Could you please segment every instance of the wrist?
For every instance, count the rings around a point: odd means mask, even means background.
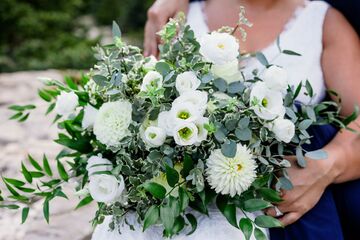
[[[327,146],[323,149],[328,153],[328,158],[323,161],[328,161],[329,167],[330,165],[329,170],[327,174],[327,178],[329,182],[329,184],[339,183],[339,179],[343,172],[345,168],[344,164],[347,162],[341,160],[344,159],[345,153],[346,151],[341,147],[331,146]]]

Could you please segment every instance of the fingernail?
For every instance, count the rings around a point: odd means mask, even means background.
[[[148,51],[144,51],[144,56],[147,57],[149,56],[149,52]]]

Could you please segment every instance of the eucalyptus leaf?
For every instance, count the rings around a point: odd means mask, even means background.
[[[269,66],[269,63],[266,57],[265,56],[262,52],[257,52],[256,55],[257,60],[263,65],[265,66]]]
[[[326,151],[322,149],[318,149],[320,150],[311,151],[306,153],[305,156],[308,158],[315,160],[320,160],[327,159],[328,157],[328,155]]]
[[[230,141],[223,143],[221,146],[221,150],[222,154],[226,157],[231,158],[235,157],[237,149],[237,147],[236,143],[232,141]]]

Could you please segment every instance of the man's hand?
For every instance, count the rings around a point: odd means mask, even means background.
[[[156,33],[161,30],[161,29],[167,22],[171,18],[175,16],[178,12],[182,11],[186,13],[188,9],[189,0],[158,0],[149,8],[148,13],[148,19],[145,26],[144,49],[144,55],[147,56],[153,55],[156,56],[158,55],[158,50],[159,38]]]

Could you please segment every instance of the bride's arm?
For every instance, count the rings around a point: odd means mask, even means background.
[[[322,66],[327,87],[334,90],[340,94],[342,101],[342,114],[350,114],[354,109],[355,104],[360,106],[360,41],[358,36],[341,14],[335,10],[330,9],[326,17],[325,21],[323,37],[324,49],[322,60]],[[360,135],[344,130],[343,130],[324,148],[334,161],[331,169],[330,176],[333,180],[333,183],[340,183],[360,178]],[[360,131],[360,117],[353,123],[349,126]]]

